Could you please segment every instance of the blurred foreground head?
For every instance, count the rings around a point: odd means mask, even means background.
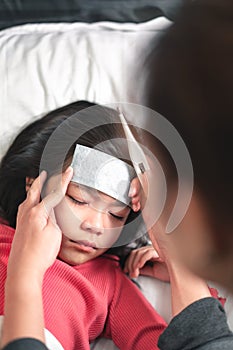
[[[181,255],[189,266],[201,276],[214,280],[223,284],[233,291],[233,143],[233,2],[229,0],[198,0],[187,3],[180,12],[175,21],[162,37],[159,43],[151,41],[151,54],[147,61],[147,98],[146,105],[161,114],[170,121],[180,134],[189,150],[193,165],[194,173],[194,187],[193,198],[187,214],[183,221],[173,233],[177,238]]]

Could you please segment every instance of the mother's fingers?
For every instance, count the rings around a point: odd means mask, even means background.
[[[24,203],[28,208],[34,207],[36,205],[40,202],[41,191],[46,179],[47,175],[46,171],[42,171],[38,177],[34,180],[30,188],[27,193],[27,197]]]
[[[62,174],[61,182],[60,186],[59,184],[56,185],[56,189],[52,190],[43,200],[40,205],[46,210],[48,216],[50,214],[51,210],[57,206],[61,201],[65,195],[68,186],[71,180],[73,174],[73,170],[72,167],[68,167],[64,174]]]
[[[73,175],[73,169],[70,165],[62,176],[62,189],[64,196],[67,190],[67,188],[70,182]]]
[[[136,212],[140,210],[140,200],[141,186],[138,178],[136,177],[131,181],[129,193],[129,197],[131,197],[131,206],[134,212]]]

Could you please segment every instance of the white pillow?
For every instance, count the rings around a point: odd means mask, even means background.
[[[13,137],[25,123],[31,121],[33,117],[38,116],[58,107],[77,100],[84,99],[99,103],[126,102],[137,102],[137,97],[139,93],[138,82],[141,78],[139,74],[135,75],[135,67],[144,57],[144,51],[151,37],[155,37],[171,23],[168,19],[161,17],[154,20],[140,24],[125,23],[101,22],[90,24],[82,23],[30,24],[10,28],[0,32],[0,76],[1,80],[0,89],[0,107],[1,119],[0,142],[0,158]],[[129,88],[129,82],[133,89]]]

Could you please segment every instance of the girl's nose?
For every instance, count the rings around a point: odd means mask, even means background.
[[[83,219],[81,223],[81,229],[83,229],[85,231],[99,235],[101,235],[104,231],[104,213],[100,211],[96,210],[92,210],[92,212],[89,212],[87,216],[84,218]]]

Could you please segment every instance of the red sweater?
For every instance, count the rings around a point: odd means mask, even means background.
[[[65,350],[90,349],[89,343],[100,336],[112,338],[115,344],[121,349],[143,350],[158,349],[157,342],[160,335],[166,327],[166,323],[156,312],[140,291],[137,286],[126,277],[120,268],[118,258],[114,256],[105,255],[77,266],[70,266],[58,259],[46,272],[43,285],[43,296],[45,320],[45,326],[60,342]],[[6,278],[6,267],[14,233],[14,229],[4,225],[0,225],[0,314],[3,315],[4,305],[4,282]]]

